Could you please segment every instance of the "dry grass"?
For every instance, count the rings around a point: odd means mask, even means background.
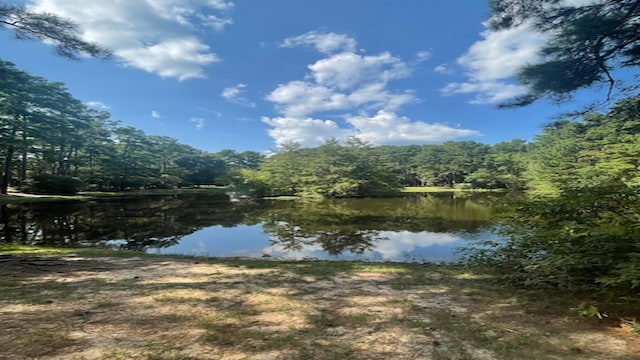
[[[185,360],[198,359],[602,359],[638,359],[640,338],[618,322],[579,318],[569,311],[571,300],[566,298],[536,300],[527,293],[499,287],[487,279],[465,274],[461,269],[427,265],[254,261],[207,261],[190,259],[89,257],[67,255],[15,254],[0,257],[0,359],[105,359]]]

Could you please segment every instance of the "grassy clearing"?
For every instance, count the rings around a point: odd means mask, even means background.
[[[500,189],[486,189],[464,188],[457,188],[429,186],[424,187],[406,187],[401,190],[401,192],[406,193],[439,193],[462,192],[501,192],[506,190]]]
[[[92,256],[91,252],[13,247],[0,247],[0,322],[0,353],[7,358],[70,359],[119,359],[162,360],[231,358],[236,359],[594,359],[633,360],[640,351],[640,337],[632,333],[632,308],[624,313],[629,323],[614,319],[611,310],[600,304],[599,310],[611,314],[605,319],[582,317],[571,310],[578,303],[591,300],[588,296],[555,292],[543,293],[501,286],[488,277],[480,277],[454,266],[313,261],[309,262],[221,260],[194,258]]]
[[[222,188],[190,189],[162,189],[136,190],[120,192],[101,192],[83,191],[76,195],[42,195],[28,194],[16,192],[12,192],[8,195],[4,195],[0,196],[0,204],[52,202],[56,201],[87,201],[102,198],[137,197],[138,196],[155,196],[178,195],[187,194],[208,195],[223,196],[229,189],[221,187]]]

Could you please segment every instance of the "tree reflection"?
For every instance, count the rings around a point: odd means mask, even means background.
[[[441,196],[416,196],[392,199],[353,199],[275,202],[263,212],[255,213],[263,224],[263,229],[270,237],[270,243],[287,251],[300,251],[311,246],[319,246],[330,255],[337,255],[347,252],[354,254],[361,254],[374,248],[377,243],[389,239],[380,234],[384,231],[397,231],[448,233],[476,232],[489,224],[494,213],[492,202],[478,201],[477,197],[456,197],[449,194]]]
[[[227,201],[199,196],[195,198],[191,196],[155,196],[89,202],[4,205],[1,213],[3,228],[2,234],[4,242],[17,242],[28,244],[62,247],[93,247],[116,248],[141,251],[150,248],[168,247],[177,244],[181,238],[198,230],[210,226],[217,225],[230,227],[242,223],[247,223],[247,213],[261,206],[257,204],[246,206],[234,205]]]
[[[347,228],[343,229],[339,228],[321,230],[317,231],[309,231],[296,225],[282,221],[263,223],[263,230],[270,235],[270,241],[272,245],[276,245],[287,251],[301,251],[306,248],[312,246],[319,246],[324,250],[331,255],[337,255],[347,252],[354,254],[361,254],[374,248],[377,242],[388,239],[379,234],[379,231],[365,230],[358,230]]]
[[[204,196],[174,195],[170,196],[135,197],[124,199],[108,199],[90,202],[25,204],[3,205],[0,214],[2,241],[61,247],[101,247],[142,251],[152,248],[163,248],[178,244],[183,237],[202,229],[214,226],[229,227],[262,224],[263,231],[269,235],[271,244],[289,251],[299,251],[311,247],[321,248],[334,256],[342,253],[363,254],[387,239],[382,233],[405,231],[416,233],[428,232],[443,233],[476,232],[490,224],[497,198],[441,196],[417,196],[389,199],[344,199],[336,200],[256,201],[236,203]]]

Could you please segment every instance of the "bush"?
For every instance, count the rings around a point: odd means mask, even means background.
[[[543,198],[525,201],[504,224],[500,231],[507,239],[503,241],[486,242],[466,250],[465,261],[472,267],[487,269],[514,283],[540,287],[546,286],[587,289],[600,288],[614,289],[627,293],[640,291],[640,213],[640,188],[610,187],[595,188],[584,188],[564,191],[558,198]]]
[[[83,182],[76,178],[65,176],[59,176],[44,174],[34,176],[32,184],[25,189],[25,191],[37,194],[71,195],[77,194],[77,193],[83,186]]]

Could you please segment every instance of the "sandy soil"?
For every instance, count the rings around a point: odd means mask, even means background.
[[[297,263],[225,261],[214,263],[156,258],[89,258],[78,256],[20,256],[0,254],[0,359],[259,359],[636,359],[640,359],[640,336],[634,335],[624,322],[581,318],[535,305],[514,293],[497,296],[489,283],[471,276],[441,271],[435,266],[407,270],[401,265],[371,266],[354,265],[347,270],[325,266],[319,272],[313,263]]]

